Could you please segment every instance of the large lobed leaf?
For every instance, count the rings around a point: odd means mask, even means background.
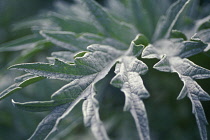
[[[135,121],[138,132],[140,139],[144,140],[148,140],[150,139],[148,123],[146,111],[144,105],[142,101],[143,98],[147,98],[149,95],[148,91],[144,88],[143,82],[140,76],[138,75],[143,74],[145,74],[148,68],[147,67],[144,63],[134,57],[130,56],[128,57],[124,57],[120,59],[118,64],[116,66],[115,70],[116,76],[112,79],[111,84],[121,89],[122,93],[123,91],[125,95],[125,103],[124,110],[126,111],[130,111]]]
[[[28,110],[39,111],[43,111],[47,109],[43,107],[43,103],[46,108],[48,104],[50,110],[54,105],[64,104],[62,103],[72,102],[67,110],[68,111],[72,109],[71,107],[73,107],[80,101],[87,98],[87,99],[84,103],[84,107],[87,103],[91,105],[86,109],[94,108],[95,111],[89,115],[86,116],[85,114],[90,113],[90,112],[83,109],[84,114],[84,119],[92,115],[98,122],[92,120],[88,126],[91,126],[93,132],[96,137],[99,130],[95,128],[103,128],[99,119],[95,116],[98,109],[92,102],[93,102],[91,98],[92,94],[94,94],[93,89],[92,89],[96,83],[106,76],[118,57],[124,53],[109,46],[100,45],[96,45],[92,45],[87,48],[88,52],[82,55],[75,55],[75,64],[68,64],[56,59],[54,64],[47,64],[42,63],[30,64],[21,64],[12,66],[11,69],[23,70],[32,74],[35,75],[44,77],[69,81],[70,83],[64,86],[59,90],[55,92],[52,96],[52,101],[47,101],[37,102],[37,101],[25,103],[14,103],[17,107]],[[40,129],[44,130],[40,136],[41,139],[43,134],[46,137],[50,131],[47,125],[45,120],[43,123],[41,122],[35,133],[31,138],[32,139],[39,136]],[[64,112],[58,115],[56,119],[49,123],[55,125],[55,121],[58,121],[58,118],[63,115],[65,116]],[[105,134],[105,129],[101,131]],[[53,116],[53,112],[49,117]]]
[[[192,103],[193,109],[193,113],[195,116],[199,130],[200,134],[202,140],[207,140],[206,126],[204,126],[208,124],[205,115],[203,108],[199,100],[203,101],[210,100],[210,96],[200,87],[194,79],[201,79],[210,78],[210,71],[195,64],[186,58],[195,55],[202,52],[206,49],[207,45],[207,44],[203,43],[199,38],[192,37],[190,41],[184,41],[182,37],[178,39],[166,39],[155,42],[144,49],[142,55],[143,58],[155,58],[160,59],[160,61],[154,65],[154,68],[160,71],[169,72],[173,72],[177,73],[184,84],[184,86],[179,95],[177,99],[181,99],[185,97],[187,95],[191,101]]]
[[[39,19],[23,22],[16,26],[16,30],[31,27],[37,34],[37,30],[41,30],[40,33],[44,39],[39,36],[31,36],[12,42],[4,47],[0,48],[1,51],[32,50],[19,58],[22,59],[36,51],[35,47],[50,42],[68,51],[54,52],[49,59],[50,63],[28,63],[15,65],[10,67],[12,69],[22,70],[29,73],[18,78],[12,86],[0,93],[0,99],[4,98],[15,91],[44,78],[58,79],[70,82],[64,86],[53,94],[50,101],[34,101],[22,103],[13,101],[13,104],[17,107],[29,111],[44,111],[51,110],[51,113],[42,120],[30,139],[47,139],[56,131],[59,124],[72,110],[80,101],[84,100],[83,105],[84,125],[90,127],[96,139],[100,139],[105,140],[109,139],[104,126],[99,116],[99,108],[96,94],[101,91],[96,85],[100,80],[104,79],[112,67],[116,64],[115,70],[116,76],[112,79],[111,84],[121,89],[125,95],[125,103],[124,110],[130,111],[134,119],[140,139],[150,140],[147,114],[142,99],[149,97],[149,93],[144,86],[140,75],[145,74],[148,68],[144,63],[136,58],[141,54],[143,47],[147,46],[143,51],[142,58],[157,58],[161,60],[153,66],[155,69],[166,72],[177,72],[184,85],[178,97],[178,100],[188,96],[192,102],[193,110],[199,129],[202,140],[207,139],[206,129],[207,121],[200,100],[210,100],[210,96],[200,87],[194,79],[202,79],[210,77],[210,71],[195,64],[186,58],[205,51],[209,52],[209,30],[203,30],[205,26],[199,27],[199,32],[197,36],[201,38],[201,40],[193,36],[189,42],[185,35],[178,31],[171,31],[182,12],[184,11],[191,0],[177,0],[167,11],[166,16],[162,16],[158,22],[156,30],[154,31],[154,26],[159,13],[154,6],[154,2],[150,0],[141,0],[121,1],[119,6],[129,6],[131,12],[136,19],[130,23],[135,23],[136,27],[128,23],[120,20],[128,21],[125,16],[115,18],[116,15],[101,6],[93,0],[80,0],[89,11],[79,10],[79,4],[76,2],[74,7],[61,2],[57,4],[57,13],[53,12],[48,13]],[[138,32],[137,29],[151,39],[152,32],[154,44],[149,44],[147,38],[141,34],[136,37],[131,43],[130,48],[126,45],[133,39]],[[89,13],[92,17],[87,19]],[[40,50],[44,49],[40,46]]]

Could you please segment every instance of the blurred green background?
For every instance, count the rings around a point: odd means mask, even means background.
[[[152,140],[200,140],[199,135],[194,116],[192,114],[191,102],[186,98],[182,100],[178,101],[176,99],[183,85],[176,74],[170,74],[157,71],[151,68],[158,60],[143,60],[149,66],[150,72],[143,77],[146,86],[151,95],[151,98],[145,100],[145,104],[148,114]],[[35,129],[37,125],[48,112],[40,113],[35,113],[19,110],[13,107],[11,103],[11,99],[14,99],[18,101],[41,100],[48,99],[51,93],[63,85],[63,82],[52,80],[43,80],[23,90],[0,102],[0,140],[23,140],[29,138],[29,137]],[[11,31],[12,25],[21,20],[33,16],[46,9],[53,9],[53,3],[56,1],[50,0],[0,0],[0,43],[6,42],[20,37],[28,33],[26,32],[16,33]],[[131,140],[138,139],[134,123],[129,113],[123,113],[122,110],[125,96],[112,86],[107,88],[107,94],[105,94],[101,103],[101,116],[102,120],[110,122],[109,126],[110,130],[109,134],[112,139]],[[0,92],[11,83],[13,78],[19,74],[16,72],[7,72],[6,68],[7,62],[12,55],[11,53],[0,53],[0,71],[2,71],[0,77]],[[79,126],[75,127],[68,137],[59,139],[79,139],[84,140],[93,138],[92,137],[88,130],[81,124]],[[193,62],[206,68],[210,69],[210,58],[203,54],[199,54],[190,58]],[[197,81],[206,92],[210,93],[210,79]],[[210,102],[202,102],[206,115],[208,121],[210,122]],[[205,5],[210,3],[209,0],[202,0],[199,5]],[[210,126],[207,126],[208,137],[210,138]],[[114,116],[115,113],[115,117],[108,121],[110,116]],[[11,74],[5,78],[4,73]],[[35,92],[30,90],[36,88]],[[104,2],[101,0],[97,0],[102,3]],[[71,2],[71,0],[66,0],[67,2]],[[52,88],[51,84],[55,85]]]

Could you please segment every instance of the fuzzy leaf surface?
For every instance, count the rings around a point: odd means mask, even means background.
[[[119,62],[116,66],[115,70],[116,76],[112,79],[111,84],[121,89],[122,93],[123,91],[125,95],[125,101],[124,110],[126,111],[130,111],[135,121],[138,132],[140,139],[147,140],[151,139],[150,138],[149,133],[149,129],[148,124],[147,115],[142,99],[145,98],[149,97],[149,94],[145,87],[144,88],[143,82],[140,76],[140,74],[144,74],[147,72],[148,68],[144,63],[136,58],[131,56],[127,57],[125,56],[119,60]]]
[[[42,135],[44,136],[40,135],[41,138],[50,136],[50,134],[56,131],[56,127],[61,119],[65,117],[72,109],[76,105],[82,100],[87,99],[84,103],[92,105],[84,108],[89,109],[94,108],[94,113],[92,113],[94,120],[96,119],[98,121],[92,121],[88,124],[91,128],[94,135],[98,137],[98,134],[103,134],[103,139],[108,139],[107,135],[101,121],[100,122],[99,116],[94,116],[97,114],[98,108],[93,102],[92,97],[95,93],[93,88],[96,83],[105,77],[121,55],[125,53],[124,51],[120,51],[113,48],[109,46],[101,45],[92,45],[87,48],[88,52],[81,55],[77,55],[75,58],[75,64],[68,64],[63,62],[59,60],[55,60],[54,64],[41,63],[29,64],[25,64],[15,65],[10,68],[26,71],[35,75],[41,75],[44,77],[63,80],[70,82],[54,93],[51,97],[52,101],[38,101],[22,103],[13,103],[20,108],[31,111],[44,111],[52,108],[56,105],[67,103],[71,103],[66,111],[58,114],[53,120],[48,122],[46,121],[42,121],[37,128],[32,137],[32,139],[39,136],[39,133],[42,131],[47,132]],[[89,111],[83,109],[85,114],[90,113]],[[46,104],[49,106],[42,108]],[[53,110],[51,116],[54,116]],[[91,115],[83,115],[89,117]],[[48,115],[44,120],[48,119]],[[47,127],[49,123],[50,127]]]
[[[9,68],[12,69],[22,70],[38,76],[41,76],[53,79],[58,79],[62,80],[71,81],[75,79],[83,77],[83,76],[96,73],[97,72],[91,69],[86,66],[81,65],[69,64],[68,64],[57,59],[56,59],[54,64],[42,63],[28,63],[15,65]],[[87,71],[84,71],[85,69]],[[83,70],[84,72],[82,73]]]
[[[95,91],[91,91],[91,95],[89,95],[85,101],[83,103],[83,109],[82,107],[84,119],[84,123],[86,127],[91,127],[91,129],[96,139],[97,138],[99,140],[109,140],[109,138],[103,125],[101,119],[100,121],[99,112],[99,107],[98,102],[94,96],[96,95]],[[93,88],[90,90],[94,90]]]
[[[195,116],[197,124],[199,129],[200,135],[202,140],[206,140],[208,139],[207,136],[206,125],[208,125],[207,119],[206,119],[205,115],[204,110],[200,101],[201,100],[202,102],[202,100],[206,101],[210,100],[210,96],[192,79],[193,78],[181,76],[181,79],[184,83],[184,89],[181,90],[185,92],[191,101],[192,103],[192,108],[193,106],[192,112]],[[180,94],[179,96],[181,96]]]
[[[152,67],[160,71],[169,72],[174,72],[178,74],[181,80],[182,82],[183,80],[184,85],[177,99],[181,99],[185,97],[187,95],[191,101],[192,102],[193,110],[199,130],[200,134],[202,140],[207,140],[206,125],[208,124],[205,115],[202,105],[199,101],[205,101],[210,100],[210,96],[200,87],[194,79],[203,79],[210,78],[210,70],[206,69],[195,64],[186,58],[195,55],[202,52],[206,49],[207,45],[207,44],[203,43],[200,39],[195,36],[193,36],[190,41],[183,41],[183,39],[166,39],[158,41],[153,44],[150,45],[145,48],[142,54],[142,57],[147,58],[156,58],[161,60]]]
[[[30,140],[41,140],[45,139],[49,132],[51,131],[55,124],[57,119],[65,112],[68,107],[70,103],[66,103],[68,104],[61,105],[54,108],[50,114],[49,114],[41,121],[33,134],[29,139]]]
[[[187,41],[183,41],[183,39],[164,39],[158,41],[153,44],[151,44],[143,50],[142,55],[143,58],[153,58],[162,59],[164,55],[168,56],[169,57],[177,57],[186,58],[197,54],[203,52],[206,47],[207,47],[207,44],[203,43],[202,41],[198,39],[198,40]]]

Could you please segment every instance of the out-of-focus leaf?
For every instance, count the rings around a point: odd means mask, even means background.
[[[0,52],[13,51],[20,51],[26,49],[30,49],[36,46],[38,45],[36,44],[38,44],[44,41],[44,40],[39,37],[35,35],[28,35],[30,36],[26,36],[10,42],[3,44],[1,44],[0,48]]]
[[[153,41],[155,41],[161,38],[168,38],[170,35],[170,33],[177,20],[184,9],[186,8],[188,4],[191,0],[179,0],[177,1],[169,7],[168,11],[167,12],[166,16],[162,16],[159,20],[157,25],[156,28],[155,32],[153,36]]]
[[[25,87],[29,85],[39,81],[45,78],[43,77],[35,76],[30,74],[26,74],[16,78],[15,80],[15,84],[14,84],[10,86],[6,89],[0,93],[0,100],[8,96],[16,91],[20,90]]]
[[[181,38],[186,41],[187,39],[186,35],[180,31],[176,30],[172,30],[171,35],[170,33],[170,38]]]
[[[89,1],[84,0],[80,0],[81,2],[81,3],[85,4],[90,12],[100,24],[102,26],[103,30],[107,35],[111,37],[119,40],[126,43],[127,44],[129,44],[132,40],[137,34],[137,31],[134,26],[130,25],[130,24],[118,21],[111,16],[107,10],[106,10],[101,6],[93,0],[87,0]]]
[[[41,31],[41,35],[53,43],[61,47],[74,52],[87,50],[86,49],[86,47],[92,44],[100,44],[109,45],[120,49],[124,49],[128,48],[125,44],[113,39],[102,37],[94,34],[86,33],[80,34],[76,34],[72,32],[56,31]]]
[[[50,114],[49,114],[41,121],[33,134],[29,139],[30,140],[41,140],[45,139],[45,138],[54,126],[56,122],[56,121],[66,110],[69,106],[70,103],[66,103],[68,104],[61,105],[54,108]]]

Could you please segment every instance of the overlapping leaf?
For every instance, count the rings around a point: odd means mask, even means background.
[[[10,86],[6,89],[0,93],[0,100],[19,90],[31,84],[41,80],[45,78],[43,77],[41,77],[29,74],[27,74],[16,78],[15,80],[15,84],[14,84]]]
[[[191,0],[180,0],[176,1],[174,4],[173,3],[170,7],[167,12],[166,16],[162,16],[159,20],[153,37],[153,41],[155,41],[161,38],[168,38],[172,29],[176,22],[178,18],[183,11]]]
[[[127,49],[127,47],[125,44],[118,41],[114,39],[104,37],[89,33],[77,34],[72,32],[62,31],[41,31],[41,35],[47,39],[48,40],[60,47],[64,48],[73,52],[82,51],[86,50],[86,47],[92,44],[100,44],[109,45],[119,49]]]
[[[108,136],[104,127],[100,119],[99,114],[99,108],[98,101],[94,98],[96,97],[94,97],[96,93],[93,91],[91,91],[91,96],[90,94],[84,102],[83,101],[83,106],[84,122],[85,126],[90,127],[91,127],[91,129],[96,139],[97,138],[99,140],[109,140]],[[90,90],[94,90],[92,87]]]
[[[70,103],[66,103],[68,104],[61,105],[54,108],[53,111],[49,114],[40,122],[32,136],[28,139],[30,140],[41,140],[45,139],[48,134],[53,128],[55,124],[57,119],[66,111],[69,106]]]
[[[202,41],[208,44],[208,45],[204,51],[206,55],[207,54],[209,57],[210,55],[210,28],[208,29],[199,31],[197,35]]]
[[[68,64],[56,59],[54,64],[46,64],[42,63],[24,64],[15,65],[10,68],[14,69],[23,70],[30,73],[34,75],[41,76],[49,78],[70,81],[70,83],[66,85],[52,95],[52,100],[53,101],[20,103],[16,103],[16,105],[22,108],[26,108],[31,107],[33,111],[34,108],[43,109],[43,104],[47,104],[51,107],[57,103],[62,103],[73,102],[71,105],[78,102],[85,98],[89,98],[85,103],[91,104],[90,108],[95,108],[96,111],[92,115],[97,115],[95,114],[98,109],[94,107],[95,105],[91,103],[90,97],[93,93],[92,87],[94,87],[94,84],[106,76],[111,68],[115,63],[118,58],[124,53],[109,46],[99,45],[92,45],[87,48],[88,52],[82,56],[78,55],[75,59],[75,64]],[[96,130],[95,128],[102,128],[101,123],[96,123],[95,121],[91,121],[90,125],[94,134],[97,135],[98,129]],[[40,129],[38,129],[34,136],[38,135]],[[96,116],[93,116],[93,118],[97,119]],[[45,130],[44,126],[41,128]],[[89,118],[91,115],[87,115]],[[104,132],[105,134],[104,130],[100,130]],[[42,135],[47,135],[46,133]],[[50,131],[45,131],[48,132]]]
[[[206,128],[207,121],[200,100],[210,100],[209,96],[197,83],[194,79],[202,79],[210,77],[210,71],[195,64],[186,58],[205,51],[209,52],[209,32],[204,24],[199,24],[199,30],[198,35],[199,39],[195,36],[188,42],[186,36],[180,31],[171,31],[180,15],[188,5],[191,0],[178,0],[170,7],[165,16],[161,17],[155,30],[154,29],[161,8],[155,5],[152,0],[143,0],[139,1],[135,0],[127,1],[123,0],[110,3],[120,3],[112,7],[111,11],[101,6],[93,0],[80,0],[88,10],[81,9],[81,5],[76,1],[71,7],[64,2],[57,2],[56,7],[56,12],[49,12],[39,17],[16,25],[15,30],[17,31],[26,28],[31,28],[37,36],[29,36],[6,45],[0,48],[0,51],[11,51],[24,50],[19,60],[21,60],[36,52],[44,49],[46,44],[50,42],[66,50],[52,53],[52,57],[48,58],[51,63],[28,63],[15,65],[9,68],[25,71],[29,73],[16,79],[16,83],[0,93],[0,98],[4,98],[14,92],[45,77],[47,78],[63,80],[69,83],[53,93],[50,101],[32,101],[23,103],[12,101],[16,107],[29,111],[42,111],[53,110],[50,114],[43,119],[30,139],[47,139],[56,131],[59,124],[72,110],[81,100],[85,100],[83,104],[84,124],[90,128],[96,138],[105,140],[109,139],[105,129],[99,116],[99,109],[98,102],[95,95],[101,90],[96,85],[100,80],[104,79],[112,67],[116,64],[115,74],[117,75],[112,79],[111,84],[121,89],[125,95],[125,103],[124,110],[130,111],[134,119],[140,139],[150,140],[149,129],[146,111],[142,99],[148,97],[149,95],[140,76],[147,71],[147,66],[141,61],[136,58],[141,54],[143,47],[148,46],[143,50],[142,58],[157,58],[161,60],[153,66],[155,69],[166,72],[177,72],[184,85],[178,97],[178,100],[188,96],[192,102],[193,110],[199,129],[202,140],[207,139]],[[140,33],[134,41],[130,42],[138,33],[137,29],[155,42],[149,45],[147,38]],[[129,13],[121,13],[115,8],[123,9]],[[41,30],[42,37],[36,33]],[[134,21],[129,21],[132,17],[136,17]],[[131,42],[130,48],[126,46]],[[135,22],[135,26],[129,24]],[[103,44],[101,45],[90,45],[92,44]],[[116,13],[121,14],[117,17]],[[154,31],[153,39],[151,38]]]
[[[104,32],[109,36],[111,37],[119,40],[126,43],[127,44],[133,40],[137,34],[138,33],[134,26],[127,23],[121,22],[115,19],[111,16],[107,10],[106,10],[101,6],[93,0],[87,0],[89,1],[84,0],[80,0],[81,2],[81,3],[85,4],[88,9],[93,16],[96,20],[102,26],[103,32]]]
[[[154,65],[154,68],[161,71],[168,72],[173,72],[177,73],[184,84],[184,86],[178,97],[178,99],[182,99],[183,98],[187,95],[190,99],[192,103],[193,109],[193,113],[195,116],[202,140],[206,140],[207,138],[206,128],[207,122],[204,111],[200,102],[200,100],[210,100],[210,96],[193,80],[196,79],[201,79],[210,78],[210,71],[195,64],[186,58],[202,52],[203,52],[207,46],[207,44],[203,43],[200,39],[193,37],[192,37],[191,41],[183,41],[183,39],[174,39],[162,40],[158,41],[144,49],[142,56],[144,58],[156,58],[161,59],[159,62]]]
[[[39,43],[43,41],[41,38],[34,35],[28,35],[30,36],[26,36],[22,38],[16,40],[3,44],[1,44],[0,48],[0,52],[11,51],[20,51],[25,49],[29,49],[34,47]]]
[[[94,25],[84,21],[70,17],[71,16],[65,16],[58,13],[53,12],[49,12],[51,13],[48,13],[47,18],[51,19],[58,27],[60,30],[65,31],[70,31],[76,33],[85,33],[85,32],[97,34],[101,33],[99,31]]]
[[[132,14],[134,17],[135,22],[134,22],[136,26],[139,30],[139,32],[145,35],[149,38],[151,38],[152,34],[154,30],[153,22],[151,18],[150,17],[149,12],[144,7],[145,2],[144,1],[133,0],[129,1],[129,2],[131,6]]]
[[[144,58],[155,58],[162,59],[164,55],[168,56],[169,57],[179,57],[184,58],[192,56],[197,54],[203,52],[207,45],[197,38],[197,40],[193,40],[193,37],[191,41],[183,41],[182,37],[178,39],[163,39],[158,41],[153,44],[151,44],[143,51],[142,56]]]
[[[130,111],[135,121],[140,139],[146,140],[150,140],[148,123],[147,117],[147,114],[142,100],[143,98],[147,98],[149,95],[148,91],[144,88],[143,82],[140,76],[138,75],[143,74],[145,74],[148,68],[147,67],[144,63],[134,57],[130,56],[128,57],[124,57],[120,59],[118,64],[116,66],[115,70],[116,76],[112,79],[111,84],[119,88],[124,92],[125,96],[125,103],[124,110],[126,111]]]

